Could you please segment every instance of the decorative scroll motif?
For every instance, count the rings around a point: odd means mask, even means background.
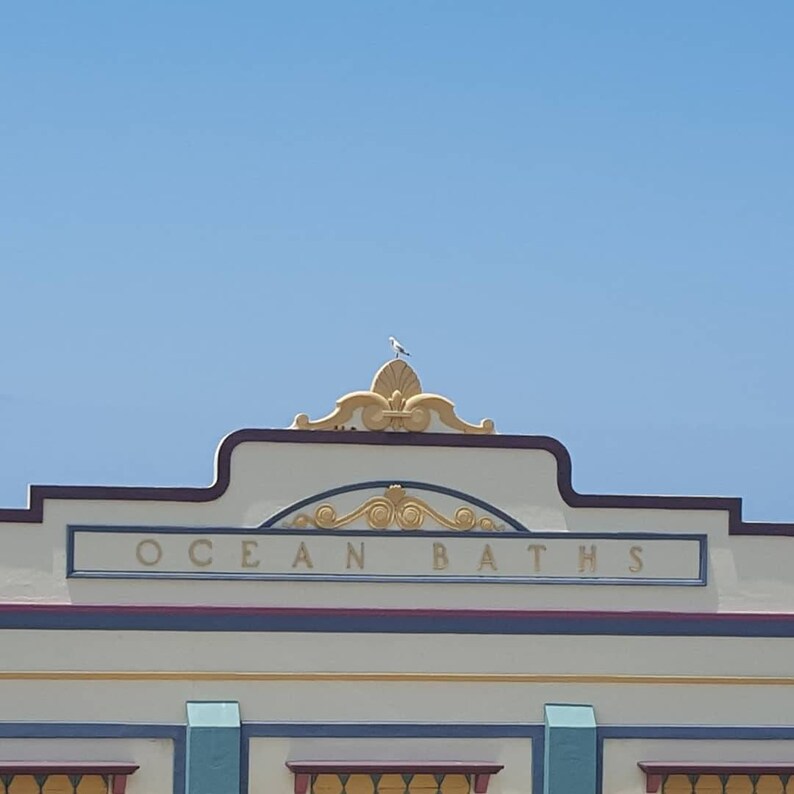
[[[446,529],[462,532],[474,530],[491,531],[504,531],[504,524],[498,524],[489,516],[478,517],[473,509],[465,505],[457,508],[451,518],[445,516],[420,498],[408,495],[402,485],[394,484],[387,488],[383,496],[372,497],[350,512],[340,516],[334,506],[329,503],[320,504],[312,514],[301,513],[285,526],[291,528],[340,529],[363,517],[370,529],[381,530],[396,528],[403,530],[420,530],[428,516]]]
[[[360,391],[349,393],[338,400],[334,411],[326,417],[313,421],[305,414],[299,414],[292,425],[293,429],[312,430],[356,429],[348,424],[360,409],[360,420],[366,430],[377,431],[391,430],[395,431],[422,432],[428,430],[434,415],[448,429],[471,434],[490,434],[495,432],[494,422],[488,418],[475,425],[463,421],[456,415],[453,402],[442,396],[423,392],[418,377],[412,368],[403,360],[395,359],[384,365],[375,375],[370,391]]]

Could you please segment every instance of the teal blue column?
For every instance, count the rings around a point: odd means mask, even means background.
[[[241,733],[239,705],[235,702],[187,702],[187,735],[185,789],[186,794],[240,794]]]
[[[596,721],[592,706],[584,705],[546,704],[545,709],[545,755],[544,794],[595,794],[597,785]]]

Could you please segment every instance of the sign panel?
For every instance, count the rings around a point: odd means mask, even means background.
[[[200,578],[282,580],[524,583],[676,585],[706,585],[706,537],[692,534],[527,532],[516,533],[419,531],[414,532],[262,529],[98,527],[68,527],[68,577],[117,578]]]

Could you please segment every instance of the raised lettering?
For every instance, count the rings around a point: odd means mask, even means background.
[[[197,567],[205,567],[211,565],[213,560],[211,554],[203,558],[196,556],[196,551],[201,546],[205,546],[210,553],[213,548],[213,544],[211,540],[203,538],[192,541],[188,549],[188,555],[192,564]]]
[[[433,542],[433,570],[443,570],[448,567],[449,561],[446,548],[444,544],[439,542]]]
[[[480,571],[487,566],[494,571],[498,570],[496,563],[490,544],[486,544],[482,553],[477,570]]]
[[[629,554],[633,562],[629,566],[629,572],[637,573],[643,570],[643,561],[640,555],[643,551],[643,547],[639,546],[632,546],[630,549]]]
[[[241,544],[241,567],[246,568],[257,568],[260,564],[260,559],[253,559],[252,555],[255,549],[258,548],[258,541],[254,540],[243,540]]]
[[[347,545],[347,558],[346,567],[349,571],[353,566],[354,561],[360,571],[364,569],[365,550],[363,541],[360,544],[360,549],[358,553],[352,543],[348,542]]]
[[[292,568],[297,568],[299,564],[303,564],[309,569],[313,569],[313,563],[310,556],[309,551],[305,543],[301,542],[299,546],[294,560],[292,564]]]
[[[526,548],[533,553],[533,571],[537,573],[541,572],[541,553],[547,550],[546,546],[542,544],[531,544]]]
[[[595,545],[591,544],[589,553],[584,545],[579,545],[579,561],[578,570],[580,574],[588,571],[595,574],[597,567],[597,550]]]
[[[136,551],[136,559],[143,565],[149,567],[157,565],[161,561],[163,554],[160,544],[155,540],[150,538],[142,540],[137,544]],[[145,553],[145,549],[151,550]]]

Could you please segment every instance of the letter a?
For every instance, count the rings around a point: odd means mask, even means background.
[[[301,542],[291,567],[296,569],[299,564],[304,564],[308,569],[312,569],[314,567],[307,547],[305,543]]]
[[[491,570],[496,571],[498,570],[496,563],[490,544],[486,544],[481,557],[477,570],[480,571],[486,566],[490,567]]]

